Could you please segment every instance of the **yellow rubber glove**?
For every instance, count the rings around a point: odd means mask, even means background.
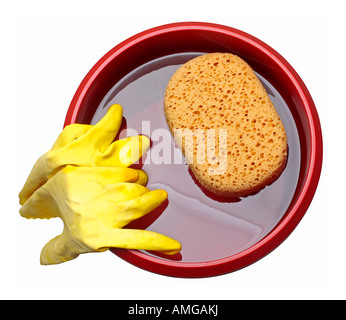
[[[163,190],[157,190],[151,191],[142,185],[147,182],[147,177],[144,171],[129,168],[113,167],[86,167],[66,166],[50,179],[31,196],[20,209],[20,214],[26,218],[47,218],[60,217],[64,223],[64,228],[62,234],[49,241],[42,250],[40,260],[42,264],[56,264],[76,258],[81,253],[105,251],[111,247],[133,249],[154,250],[168,254],[174,254],[180,251],[181,247],[179,242],[168,237],[151,231],[130,229],[121,229],[128,223],[143,216],[157,207],[166,199],[167,193]]]
[[[39,158],[32,169],[24,186],[19,195],[20,204],[23,205],[35,191],[39,188],[60,170],[64,165],[93,166],[111,166],[128,167],[137,161],[146,151],[150,144],[149,138],[142,136],[129,137],[121,140],[114,141],[120,127],[122,119],[122,107],[116,104],[111,106],[106,114],[96,125],[76,124],[72,124],[65,127],[51,149]]]

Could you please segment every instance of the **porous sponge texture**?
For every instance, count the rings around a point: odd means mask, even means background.
[[[184,155],[188,159],[191,170],[200,184],[208,190],[218,195],[234,197],[239,196],[246,196],[255,192],[274,181],[280,174],[285,166],[287,158],[287,139],[285,129],[278,114],[265,89],[251,67],[238,56],[228,53],[212,53],[199,56],[182,65],[173,75],[169,81],[165,91],[164,104],[165,115],[169,127],[173,135],[177,136],[176,132],[192,132],[192,136],[184,133],[177,139]],[[187,148],[188,143],[193,143],[193,148]]]

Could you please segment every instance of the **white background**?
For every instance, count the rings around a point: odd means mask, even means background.
[[[263,1],[175,1],[171,3],[164,1],[58,1],[53,5],[47,1],[14,1],[0,2],[1,58],[1,108],[2,112],[1,131],[1,229],[0,298],[5,299],[345,299],[345,244],[346,214],[343,190],[345,183],[344,157],[345,81],[345,50],[343,46],[345,25],[341,1]],[[50,148],[62,128],[66,112],[74,93],[84,76],[102,56],[121,41],[139,32],[155,26],[177,21],[201,21],[218,23],[241,29],[264,41],[284,56],[300,75],[310,91],[318,110],[322,124],[325,154],[322,175],[316,195],[304,218],[287,240],[269,255],[254,264],[236,272],[217,277],[201,279],[180,279],[153,274],[131,265],[109,252],[85,254],[70,262],[53,266],[40,266],[39,261],[40,251],[44,244],[63,230],[61,220],[26,220],[19,216],[18,193],[37,158]]]

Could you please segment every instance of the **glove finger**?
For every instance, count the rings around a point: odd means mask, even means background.
[[[120,104],[114,104],[109,107],[109,108],[106,114],[95,126],[96,127],[102,128],[104,130],[111,130],[109,131],[115,130],[120,128],[120,125],[122,120],[122,116],[123,110]]]
[[[107,229],[102,232],[102,237],[93,240],[93,242],[88,245],[92,247],[97,251],[102,251],[106,249],[113,248],[135,249],[142,250],[159,251],[159,252],[171,255],[178,253],[181,249],[181,244],[176,240],[164,235],[151,231],[144,230],[126,229]]]
[[[64,228],[64,230],[62,234],[52,239],[45,245],[41,251],[40,260],[40,264],[45,265],[58,264],[64,262],[74,259],[81,253],[93,251],[87,247],[83,248],[80,244],[76,245],[68,236],[68,235]]]
[[[142,170],[138,169],[133,169],[136,170],[138,174],[138,178],[134,183],[145,186],[146,185],[148,181],[148,177],[146,172]]]
[[[122,107],[117,104],[113,104],[108,110],[105,116],[88,131],[82,138],[87,140],[89,145],[97,146],[97,147],[102,153],[110,145],[115,138],[120,128],[122,120]]]
[[[145,136],[140,135],[138,136],[130,137],[113,142],[104,152],[95,158],[95,164],[105,166],[117,166],[126,167],[130,166],[139,160],[148,149],[150,145],[150,139]]]
[[[123,182],[131,182],[144,181],[146,176],[144,172],[143,173],[138,170],[130,168],[116,167],[82,167],[69,165],[62,169],[63,173],[69,176],[69,180],[73,179],[73,180],[81,185],[91,183],[102,185],[106,186],[106,185]]]
[[[138,136],[130,137],[126,140],[128,140],[128,144],[124,145],[121,149],[119,153],[119,158],[120,160],[124,165],[129,166],[137,162],[143,155],[148,149],[150,145],[150,140],[149,138],[145,136],[140,135]]]
[[[121,228],[126,225],[132,221],[141,217],[150,212],[159,206],[167,197],[167,191],[161,190],[156,190],[150,191],[134,199],[122,202],[117,203],[114,207],[114,212],[119,212],[114,218],[113,227]]]

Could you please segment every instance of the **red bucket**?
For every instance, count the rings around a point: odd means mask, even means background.
[[[287,180],[275,183],[257,194],[234,202],[230,201],[223,203],[218,199],[213,199],[200,192],[192,176],[186,177],[186,189],[189,183],[196,185],[196,197],[180,193],[180,197],[186,197],[188,203],[181,207],[179,197],[171,197],[169,190],[168,204],[158,213],[148,214],[152,217],[133,225],[164,233],[181,242],[183,249],[181,253],[173,257],[137,250],[111,249],[116,255],[141,268],[160,274],[179,277],[202,277],[219,275],[237,270],[255,262],[273,250],[288,237],[303,217],[311,202],[318,184],[322,163],[322,137],[319,119],[314,103],[304,83],[289,63],[273,49],[255,37],[230,27],[215,24],[195,22],[186,22],[160,26],[140,33],[126,40],[115,47],[99,60],[82,81],[75,94],[66,115],[65,125],[73,123],[91,123],[98,109],[103,108],[111,101],[110,94],[115,87],[126,87],[126,80],[131,84],[130,78],[139,79],[162,67],[168,67],[167,57],[177,57],[176,65],[183,63],[190,53],[229,52],[240,56],[253,68],[260,78],[281,102],[283,115],[281,115],[288,135],[293,137],[289,145],[289,158],[293,159],[290,167],[293,173],[287,173]],[[122,104],[126,121],[131,124],[131,119],[126,117],[127,108],[132,118],[154,113],[164,107],[159,102],[147,106],[143,105],[143,110],[130,112],[132,107],[131,103]],[[213,214],[198,212],[194,205],[205,201],[209,201],[208,205],[222,212]],[[151,165],[149,179],[149,184],[153,175],[157,181],[171,171]],[[278,199],[277,207],[268,205],[268,199]],[[284,208],[277,195],[279,189],[285,202]],[[249,224],[244,220],[253,217],[258,220]],[[164,96],[164,85],[157,94]],[[187,170],[183,163],[178,170]],[[143,89],[140,95],[145,95],[148,90]],[[293,125],[290,133],[289,121]],[[295,184],[287,185],[293,179]]]

